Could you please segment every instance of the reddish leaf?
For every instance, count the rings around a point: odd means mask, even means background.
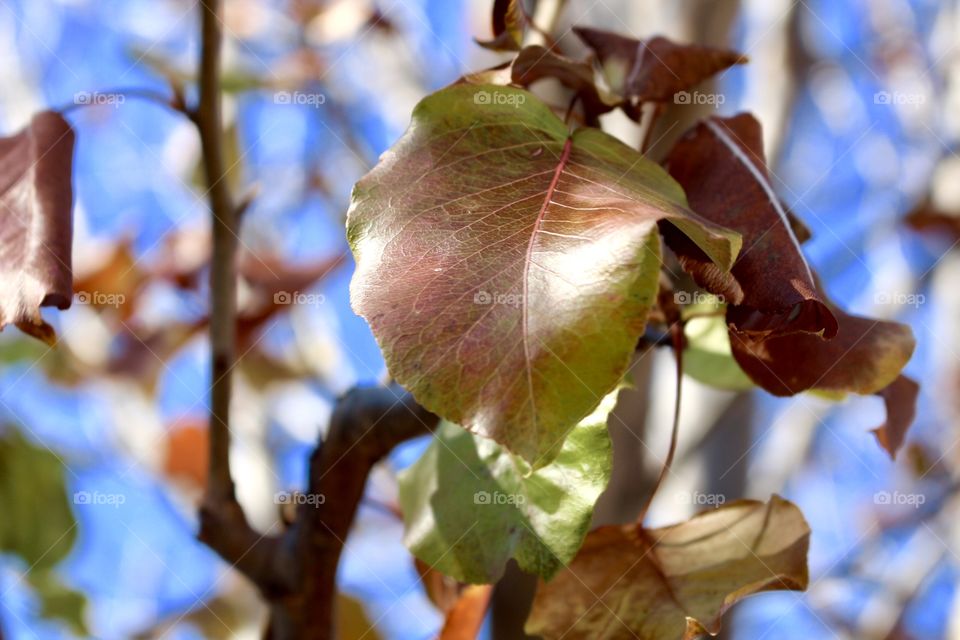
[[[885,404],[887,416],[885,423],[873,431],[879,443],[889,454],[891,459],[895,458],[897,452],[903,444],[908,430],[915,418],[917,399],[919,395],[919,386],[914,380],[900,374],[896,380],[876,394],[883,398]]]
[[[11,322],[25,332],[51,344],[56,340],[53,329],[41,317],[39,307],[50,306],[65,309],[70,306],[72,297],[71,247],[72,243],[72,199],[71,172],[74,135],[70,125],[59,113],[47,111],[35,115],[27,127],[13,136],[0,139],[0,284],[0,329]]]
[[[816,334],[799,333],[763,338],[731,330],[731,346],[737,362],[756,383],[774,395],[783,396],[793,395],[811,389],[838,392],[852,392],[864,395],[877,393],[895,380],[911,357],[915,344],[911,329],[906,325],[850,315],[833,308],[839,324],[838,333],[832,340],[823,340]]]
[[[748,59],[737,52],[699,46],[678,44],[662,37],[654,37],[643,41],[614,33],[586,27],[574,27],[574,31],[596,54],[613,91],[624,97],[629,108],[625,109],[634,119],[638,116],[637,105],[644,102],[672,102],[676,93],[688,90],[717,73],[736,64],[744,64]]]
[[[480,632],[493,589],[493,585],[469,585],[465,590],[449,612],[438,640],[474,640]]]
[[[684,267],[701,286],[726,298],[729,303],[727,318],[739,331],[754,334],[780,334],[800,331],[820,333],[828,339],[837,333],[837,321],[819,294],[813,273],[803,255],[789,216],[770,185],[763,153],[760,123],[748,113],[731,118],[711,118],[697,125],[675,145],[665,162],[668,171],[684,188],[692,208],[705,218],[739,232],[743,239],[743,248],[729,276],[715,267],[700,250],[680,234],[664,225],[664,236]]]
[[[582,128],[570,135],[567,126],[531,94],[511,87],[459,85],[435,93],[417,105],[409,131],[355,187],[347,231],[358,264],[350,289],[354,309],[370,323],[391,372],[427,409],[480,435],[492,438],[537,467],[550,463],[568,434],[621,380],[656,293],[660,262],[655,220],[668,217],[722,264],[728,265],[738,249],[738,239],[687,210],[682,192],[657,165],[598,129]]]
[[[705,633],[718,634],[722,614],[731,606],[748,595],[771,590],[805,590],[808,581],[807,558],[810,530],[798,508],[775,495],[769,502],[741,501],[703,513],[681,524],[647,531],[636,525],[601,527],[590,534],[579,553],[568,568],[550,582],[540,584],[527,625],[526,633],[546,638],[624,640],[692,640]]]

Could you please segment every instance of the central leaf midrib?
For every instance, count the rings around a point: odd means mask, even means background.
[[[566,140],[553,176],[544,197],[543,203],[536,218],[527,248],[524,266],[522,289],[522,338],[526,373],[535,439],[539,445],[539,430],[536,401],[534,395],[532,373],[532,360],[529,341],[529,277],[534,245],[543,219],[549,206],[562,174],[571,154],[573,138],[569,136]]]

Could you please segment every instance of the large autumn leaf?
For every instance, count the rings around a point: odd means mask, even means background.
[[[702,287],[725,297],[728,302],[727,320],[743,333],[778,334],[800,331],[823,334],[826,339],[837,334],[837,321],[819,293],[813,273],[803,254],[790,217],[771,186],[764,157],[761,125],[752,115],[744,113],[732,118],[709,118],[695,127],[679,140],[665,160],[665,167],[685,190],[691,207],[706,219],[739,232],[743,240],[743,248],[729,274],[722,272],[686,237],[670,229],[664,229],[664,237],[684,267]]]
[[[71,250],[72,244],[72,200],[71,171],[74,136],[71,127],[59,113],[47,111],[35,115],[27,127],[13,136],[0,138],[0,329],[12,323],[23,331],[51,344],[55,341],[54,331],[41,317],[39,307],[50,306],[65,309],[71,305],[72,291]]]
[[[608,395],[598,409],[571,432],[555,462],[531,473],[527,465],[487,439],[475,436],[448,422],[435,432],[435,441],[416,464],[400,477],[400,503],[406,527],[405,543],[419,559],[444,574],[469,583],[491,583],[499,579],[512,556],[525,571],[550,577],[575,555],[588,530],[596,500],[609,482],[612,460],[611,445],[607,430],[607,418],[616,403],[617,391]]]
[[[642,40],[589,27],[574,27],[574,31],[597,56],[611,89],[626,100],[624,110],[634,118],[639,117],[638,105],[645,102],[672,102],[677,93],[691,89],[713,75],[733,65],[746,63],[747,58],[736,52],[694,45],[679,44],[660,36]]]
[[[741,501],[701,514],[684,523],[648,531],[635,525],[602,527],[592,532],[572,564],[552,581],[540,584],[526,628],[527,633],[552,638],[603,640],[692,640],[704,633],[717,634],[722,615],[729,607],[745,597],[762,591],[781,589],[802,590],[808,585],[807,556],[810,531],[798,507],[774,495],[769,502]]]
[[[682,190],[662,169],[607,134],[587,127],[570,134],[566,125],[530,93],[512,87],[459,84],[430,95],[415,108],[411,128],[355,188],[348,218],[348,236],[358,264],[350,290],[354,309],[368,321],[382,349],[391,374],[429,410],[480,435],[490,437],[539,468],[557,454],[567,433],[610,393],[624,374],[657,289],[661,254],[656,221],[667,218],[722,267],[729,267],[739,247],[739,237],[689,212]]]

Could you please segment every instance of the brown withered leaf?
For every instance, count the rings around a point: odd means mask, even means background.
[[[905,440],[906,434],[915,417],[917,400],[919,393],[919,385],[909,377],[900,374],[895,381],[877,393],[884,400],[887,416],[885,423],[872,431],[880,444],[889,454],[893,459]]]
[[[764,338],[752,336],[735,330],[730,331],[732,351],[738,363],[757,384],[776,396],[792,395],[811,389],[844,393],[851,392],[866,395],[877,393],[893,382],[912,355],[915,343],[911,329],[906,325],[847,314],[834,307],[833,311],[839,325],[837,335],[830,340],[823,340],[817,334],[799,333]]]
[[[513,85],[526,88],[543,79],[553,78],[575,93],[581,101],[585,112],[591,118],[609,112],[620,103],[620,99],[597,85],[593,66],[587,62],[574,60],[558,54],[540,45],[532,45],[523,48],[512,61],[486,70],[467,75],[460,81],[472,84],[486,84]]]
[[[0,329],[12,323],[23,331],[50,344],[56,341],[54,329],[41,318],[39,307],[50,306],[65,309],[71,305],[72,291],[71,249],[72,245],[72,197],[71,174],[74,134],[69,124],[58,112],[46,111],[34,116],[28,126],[13,136],[0,138],[0,264]]]
[[[163,469],[167,476],[187,482],[193,487],[201,489],[205,488],[208,468],[209,435],[208,422],[205,416],[184,416],[169,427]]]
[[[804,590],[808,582],[807,555],[810,530],[799,508],[774,494],[768,502],[740,501],[700,514],[681,524],[647,531],[636,525],[601,527],[590,534],[580,552],[567,569],[549,583],[540,583],[525,632],[547,638],[620,640],[691,640],[705,633],[718,634],[722,615],[736,602],[755,593],[772,590]]]
[[[840,329],[834,338],[825,341],[815,334],[800,333],[762,338],[730,330],[732,352],[739,365],[755,383],[774,395],[787,396],[811,389],[838,393],[877,394],[884,398],[888,413],[887,422],[874,432],[880,443],[892,457],[900,446],[913,419],[918,389],[914,381],[899,375],[913,353],[915,342],[911,329],[907,325],[851,315],[832,307]]]
[[[678,44],[658,35],[645,41],[589,27],[574,27],[574,31],[597,56],[611,89],[626,100],[625,111],[636,120],[639,116],[638,105],[645,102],[673,102],[675,94],[690,89],[717,73],[734,65],[747,62],[747,58],[737,52],[701,46]]]
[[[480,632],[493,590],[493,585],[469,585],[462,592],[460,596],[448,613],[438,640],[475,640]]]
[[[522,43],[525,20],[522,7],[520,5],[521,0],[495,0],[492,11],[493,39],[487,41],[475,40],[479,46],[496,51],[518,51]]]
[[[960,239],[960,216],[958,212],[944,209],[936,206],[931,198],[927,197],[918,204],[907,216],[905,220],[908,226],[917,231],[940,236],[947,241],[954,242]]]
[[[707,219],[739,232],[744,240],[743,249],[729,274],[715,267],[702,252],[667,223],[661,225],[666,242],[677,255],[682,265],[700,285],[728,300],[727,320],[740,331],[748,334],[775,335],[800,331],[823,334],[826,339],[837,334],[837,322],[817,289],[815,277],[801,250],[790,216],[771,187],[764,157],[761,125],[752,115],[744,113],[731,118],[712,117],[700,123],[679,140],[664,163],[673,178],[683,186],[692,209]]]
[[[110,308],[115,309],[122,321],[128,321],[135,310],[137,297],[148,276],[138,265],[131,238],[122,238],[112,246],[101,262],[91,268],[76,274],[74,286],[78,303],[87,304],[99,309]]]

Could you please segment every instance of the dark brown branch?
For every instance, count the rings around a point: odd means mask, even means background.
[[[293,558],[285,564],[295,575],[288,576],[295,585],[293,591],[272,601],[269,639],[283,639],[327,640],[333,637],[337,568],[344,544],[364,493],[368,476],[374,465],[400,443],[433,430],[439,420],[416,403],[408,393],[394,385],[354,388],[338,401],[325,438],[311,457],[306,500],[298,506],[297,519],[285,538],[284,545]]]

